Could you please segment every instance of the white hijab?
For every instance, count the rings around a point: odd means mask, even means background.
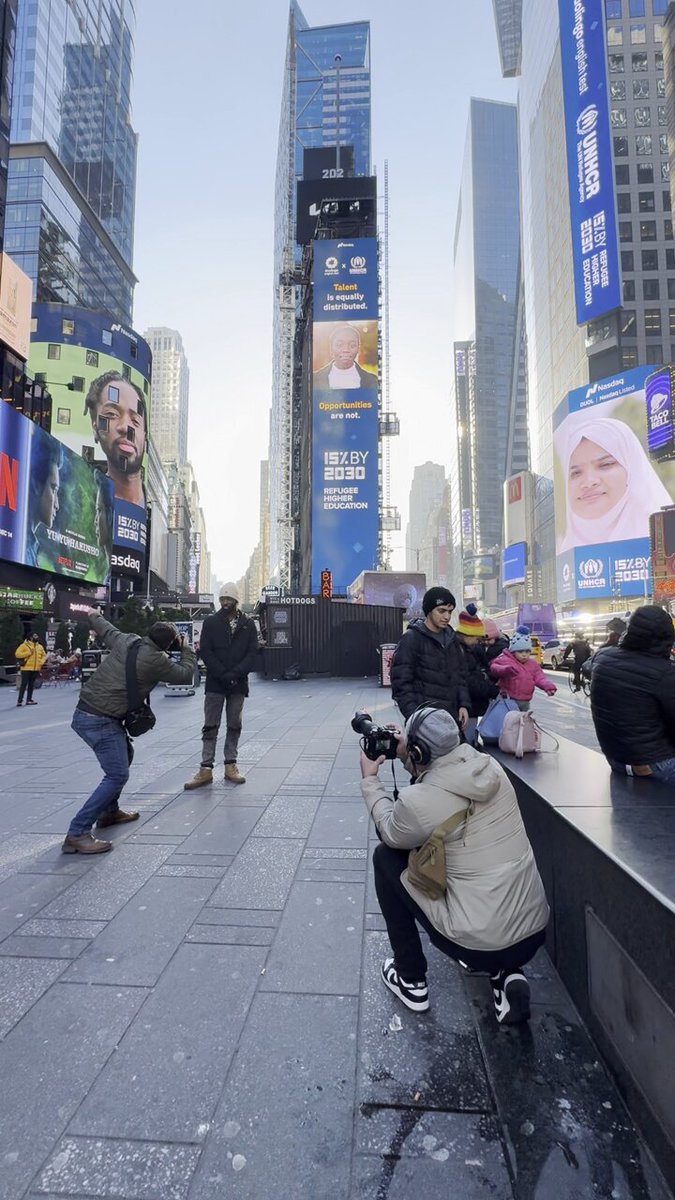
[[[649,515],[673,503],[670,495],[651,464],[637,436],[626,423],[618,419],[607,417],[589,418],[589,413],[585,412],[568,414],[555,435],[564,474],[566,501],[566,528],[558,549],[558,555],[578,546],[591,545],[649,536]],[[586,519],[573,512],[570,500],[569,473],[572,455],[584,438],[600,446],[617,460],[627,472],[626,489],[617,503],[604,515]]]

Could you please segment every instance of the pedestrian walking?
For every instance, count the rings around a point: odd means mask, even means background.
[[[463,656],[470,698],[469,717],[464,733],[466,740],[473,744],[479,718],[484,715],[491,700],[499,695],[499,687],[489,674],[489,664],[485,648],[485,624],[478,615],[476,605],[470,602],[459,615],[456,635]]]
[[[516,631],[510,640],[509,649],[502,652],[490,665],[490,672],[499,685],[501,693],[516,701],[520,710],[528,711],[536,686],[549,696],[553,696],[557,691],[556,685],[546,677],[541,667],[532,656],[532,641],[528,630],[520,628]]]
[[[31,706],[38,703],[32,698],[35,682],[46,659],[46,652],[39,640],[38,635],[34,633],[20,644],[15,653],[15,657],[21,664],[20,670],[21,676],[19,695],[17,701],[17,706],[22,706],[24,701],[24,695],[27,695],[26,704]]]
[[[393,698],[406,720],[421,704],[435,704],[447,710],[463,729],[468,721],[470,702],[464,659],[450,621],[456,606],[455,597],[446,587],[436,586],[427,590],[422,601],[424,616],[411,622],[398,644],[393,657],[391,672]]]
[[[95,609],[87,609],[89,621],[97,636],[109,652],[91,677],[83,684],[71,727],[93,751],[105,776],[72,820],[62,848],[64,853],[96,854],[112,850],[112,843],[94,838],[91,831],[94,823],[100,828],[138,820],[139,813],[120,810],[118,801],[129,776],[131,744],[122,721],[130,707],[127,689],[127,654],[139,642],[136,671],[139,698],[143,703],[157,683],[183,684],[190,683],[194,674],[195,656],[188,643],[178,635],[175,625],[167,622],[154,622],[145,638],[119,631]],[[170,653],[180,650],[180,662],[170,659]]]
[[[217,741],[224,706],[226,713],[226,736],[224,748],[225,781],[237,784],[245,784],[245,777],[238,771],[237,754],[242,725],[242,715],[244,702],[249,693],[248,675],[254,668],[258,650],[258,638],[255,622],[240,611],[238,590],[232,582],[222,586],[219,594],[220,610],[205,619],[201,632],[200,655],[206,666],[205,696],[201,764],[193,778],[184,784],[185,791],[212,784]]]

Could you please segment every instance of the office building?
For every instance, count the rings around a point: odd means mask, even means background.
[[[38,301],[65,303],[108,313],[116,322],[131,324],[134,277],[132,267],[137,137],[130,122],[134,18],[133,0],[99,0],[95,5],[85,0],[32,0],[19,6],[16,48],[5,237],[7,250],[33,281]]]
[[[453,546],[462,548],[452,568],[474,591],[474,597],[493,607],[498,603],[500,550],[503,544],[502,484],[509,475],[528,468],[526,361],[521,278],[517,116],[516,106],[473,98],[471,103],[454,241],[454,414],[451,450],[453,490]]]
[[[291,0],[289,18],[278,146],[275,200],[273,353],[272,406],[270,444],[270,580],[288,588],[291,582],[293,545],[299,513],[295,512],[292,498],[294,373],[299,369],[294,351],[295,325],[301,302],[299,294],[301,250],[296,240],[297,186],[306,173],[305,151],[331,151],[329,171],[355,176],[370,176],[370,31],[368,21],[310,28],[296,0]],[[339,144],[341,166],[336,164]]]
[[[160,459],[165,463],[174,462],[181,466],[187,462],[188,419],[189,413],[189,369],[180,332],[164,327],[152,327],[145,332],[144,336],[151,348],[153,357],[152,399],[153,403],[153,437]]]
[[[12,102],[14,61],[16,36],[17,8],[18,0],[0,0],[0,252],[3,248],[10,139],[10,122]]]
[[[414,468],[413,479],[409,495],[409,517],[406,540],[406,571],[424,571],[428,581],[432,580],[433,542],[431,531],[431,520],[436,514],[443,495],[445,484],[445,470],[443,466],[428,461]]]

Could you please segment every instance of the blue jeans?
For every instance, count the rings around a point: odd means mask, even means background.
[[[675,758],[670,758],[657,763],[650,763],[653,777],[667,784],[675,784]]]
[[[89,832],[100,815],[118,810],[118,799],[129,777],[129,759],[126,733],[120,722],[111,718],[101,717],[76,709],[70,726],[94,752],[104,772],[104,778],[71,821],[68,833],[73,836],[79,836]]]

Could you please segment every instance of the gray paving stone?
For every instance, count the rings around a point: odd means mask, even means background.
[[[66,977],[69,981],[151,986],[156,982],[211,893],[214,885],[213,880],[181,878],[177,879],[156,877],[147,882],[93,943],[88,944],[79,961],[73,964]]]
[[[259,814],[256,809],[248,807],[236,807],[234,803],[223,803],[213,810],[183,843],[181,848],[183,853],[236,854],[241,848],[259,819]]]
[[[34,936],[28,937],[12,934],[0,943],[0,957],[17,957],[54,958],[71,960],[76,958],[85,948],[90,943],[85,939],[79,938]]]
[[[146,882],[171,854],[171,847],[134,846],[127,843],[118,847],[111,853],[99,857],[87,876],[71,886],[43,910],[41,916],[51,918],[91,919],[110,920]]]
[[[340,870],[329,864],[322,870],[309,870],[301,866],[296,877],[297,881],[318,883],[329,882],[366,884],[366,878],[364,872],[352,872]]]
[[[132,1137],[152,1140],[198,1142],[204,1139],[244,1023],[266,954],[264,948],[189,944],[181,946],[150,997],[80,1107],[69,1128],[69,1132],[91,1136]]]
[[[300,840],[259,838],[251,837],[240,852],[225,878],[213,894],[210,901],[211,906],[270,909],[284,907],[305,844]]]
[[[307,863],[312,862],[317,862],[323,860],[358,860],[365,866],[367,855],[366,849],[312,847],[307,849],[303,857],[303,861]]]
[[[267,796],[273,796],[288,775],[288,768],[284,767],[276,768],[261,768],[256,765],[251,768],[247,768],[245,773],[246,779],[246,785],[229,785],[227,793],[232,794],[233,788],[237,788],[237,803],[240,796]]]
[[[269,946],[274,938],[276,930],[266,927],[249,927],[204,925],[197,923],[191,928],[186,937],[186,942],[228,945],[248,945]]]
[[[392,953],[385,933],[366,933],[359,1042],[359,1099],[362,1104],[473,1112],[492,1112],[492,1102],[480,1052],[470,1006],[465,995],[459,968],[438,952],[424,938],[424,947],[429,963],[430,1012],[419,1014],[408,1010],[385,988],[380,976],[381,962]],[[395,1023],[399,1028],[390,1028],[391,1018],[399,1018]]]
[[[199,915],[199,922],[202,926],[206,924],[217,925],[236,925],[246,927],[265,927],[276,928],[279,922],[280,914],[279,910],[250,910],[230,908],[214,908],[207,905]]]
[[[5,1200],[15,1200],[22,1196],[91,1086],[146,997],[145,990],[98,987],[80,988],[57,982],[37,1002],[0,1045],[0,1078],[11,1083],[11,1090],[4,1088],[0,1098],[0,1162],[2,1166],[1,1197]]]
[[[308,849],[319,848],[331,848],[344,849],[363,848],[367,845],[369,818],[365,807],[348,806],[323,801],[315,820],[307,844]]]
[[[197,791],[183,792],[164,807],[149,825],[153,832],[186,837],[199,825],[221,801],[221,796],[211,788],[202,788]]]
[[[358,755],[356,753],[353,768],[336,768],[332,770],[326,782],[326,793],[350,796],[362,798],[360,783],[361,778],[358,761]]]
[[[356,1000],[352,998],[266,995],[255,996],[233,1068],[219,1106],[190,1191],[190,1200],[265,1200],[274,1196],[311,1200],[344,1200],[348,1197],[354,1096]],[[247,1161],[241,1171],[233,1171],[233,1155],[240,1155]],[[269,1150],[272,1130],[274,1151]]]
[[[173,853],[166,865],[218,866],[225,868],[232,864],[234,855],[198,854],[186,854],[180,849]]]
[[[50,920],[37,918],[28,921],[17,930],[18,936],[32,936],[82,938],[93,938],[105,928],[105,922],[81,920]]]
[[[0,962],[0,1041],[7,1034],[59,976],[66,966],[62,960],[3,958]]]
[[[261,986],[261,990],[342,995],[356,995],[359,991],[364,891],[363,884],[296,882],[292,888],[267,965],[266,974]]]
[[[298,784],[311,785],[319,784],[323,787],[326,783],[332,768],[332,762],[327,760],[310,760],[302,759],[297,762],[287,774],[284,781],[287,786],[294,786]]]
[[[193,865],[170,864],[160,867],[157,873],[158,876],[164,876],[221,879],[226,872],[227,867],[217,867],[206,865],[203,866]]]
[[[62,1140],[38,1180],[38,1192],[48,1190],[63,1194],[63,1189],[91,1197],[123,1197],[127,1200],[186,1200],[191,1180],[199,1155],[198,1147],[130,1141],[115,1142],[69,1137]]]
[[[271,748],[258,759],[257,766],[264,768],[290,768],[294,766],[299,757],[301,752],[299,747],[291,745],[281,742]]]
[[[255,830],[257,837],[277,837],[306,838],[311,828],[320,799],[315,796],[282,796],[278,796],[268,805]]]
[[[18,874],[0,882],[0,937],[5,937],[41,910],[73,882],[72,876],[55,876],[51,873],[45,877],[28,874]]]
[[[33,860],[38,859],[45,852],[59,845],[63,839],[63,835],[19,833],[5,839],[0,844],[0,880],[30,865]]]

